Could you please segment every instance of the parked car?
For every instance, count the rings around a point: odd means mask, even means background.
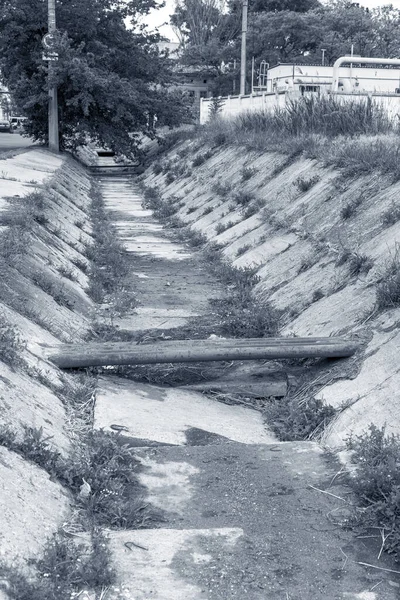
[[[10,121],[12,129],[16,130],[18,129],[22,129],[27,119],[26,117],[14,116],[15,117],[11,117]]]
[[[1,119],[0,122],[0,131],[12,133],[12,129],[10,121],[5,119]]]

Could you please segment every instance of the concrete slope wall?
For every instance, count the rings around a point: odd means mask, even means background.
[[[82,339],[90,327],[93,305],[85,290],[88,282],[85,249],[92,241],[87,213],[91,181],[83,168],[67,156],[55,156],[39,147],[0,161],[0,251],[1,255],[0,278],[0,438],[11,428],[20,439],[27,429],[39,430],[54,450],[66,454],[75,431],[63,399],[76,388],[75,378],[62,373],[44,358],[44,350],[48,345]],[[45,471],[5,448],[0,447],[0,550],[2,559],[12,565],[38,555],[51,534],[68,516],[69,496]]]
[[[314,161],[301,158],[291,162],[284,156],[271,153],[251,153],[240,147],[209,148],[186,140],[160,159],[165,172],[155,175],[152,167],[142,176],[145,185],[157,188],[164,198],[179,203],[178,217],[191,228],[200,232],[219,246],[223,257],[238,268],[254,267],[260,279],[254,293],[282,311],[281,335],[320,336],[349,333],[366,342],[363,351],[335,376],[341,381],[325,382],[318,395],[335,406],[344,408],[325,436],[325,443],[336,448],[341,447],[349,434],[364,431],[371,422],[381,425],[387,423],[388,431],[400,433],[400,420],[397,405],[400,401],[398,360],[400,308],[377,310],[376,287],[384,277],[389,264],[396,260],[400,228],[400,220],[389,224],[383,216],[396,210],[400,185],[373,172],[361,177],[345,176]],[[193,166],[193,160],[206,152],[208,158],[198,167]]]

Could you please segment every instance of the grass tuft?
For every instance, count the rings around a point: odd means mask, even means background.
[[[277,398],[271,399],[264,409],[264,415],[268,425],[281,441],[285,441],[306,440],[311,439],[324,430],[336,413],[335,409],[329,405],[324,405],[322,401],[311,396],[307,397],[295,396],[296,397]]]
[[[7,583],[7,597],[11,600],[68,600],[80,596],[85,589],[88,593],[94,591],[102,596],[102,592],[116,582],[116,573],[111,565],[110,554],[105,536],[97,529],[93,529],[88,537],[88,543],[79,545],[74,539],[66,538],[65,533],[61,530],[56,533],[48,540],[41,558],[30,559],[29,564],[35,568],[35,577],[28,577],[17,569],[0,563],[0,575],[3,581]]]
[[[11,366],[15,366],[21,359],[21,353],[25,346],[22,340],[16,327],[8,322],[4,316],[0,314],[0,360]]]
[[[386,435],[385,427],[379,428],[371,424],[368,431],[362,435],[349,438],[348,447],[352,452],[352,460],[357,466],[355,474],[349,481],[363,507],[361,519],[364,525],[381,530],[384,537],[383,550],[393,555],[396,560],[400,560],[400,473],[399,469],[400,459],[400,438],[396,435]]]

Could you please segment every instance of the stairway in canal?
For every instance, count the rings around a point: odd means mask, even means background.
[[[115,376],[104,376],[100,379],[95,410],[95,428],[112,431],[119,428],[124,442],[136,447],[135,453],[143,468],[139,478],[146,494],[145,502],[160,510],[163,518],[161,523],[149,523],[136,530],[106,532],[120,584],[107,592],[107,600],[357,600],[390,600],[397,597],[395,575],[359,564],[377,562],[369,539],[357,539],[347,527],[352,499],[339,474],[340,468],[315,442],[279,443],[263,422],[260,412],[244,406],[229,406],[192,389],[154,386]],[[197,254],[173,240],[148,210],[143,209],[140,191],[131,177],[110,175],[99,177],[99,184],[108,209],[131,259],[130,284],[141,305],[136,310],[116,321],[119,327],[131,331],[154,330],[163,331],[184,325],[191,316],[208,314],[208,300],[221,294],[221,287],[210,275]]]

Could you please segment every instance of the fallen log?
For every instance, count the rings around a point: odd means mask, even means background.
[[[48,359],[60,368],[77,368],[81,367],[190,362],[244,360],[303,358],[334,358],[347,357],[353,355],[359,347],[358,342],[333,337],[331,338],[275,338],[235,339],[175,340],[149,344],[136,345],[131,342],[98,342],[71,344],[64,344],[48,350]]]

